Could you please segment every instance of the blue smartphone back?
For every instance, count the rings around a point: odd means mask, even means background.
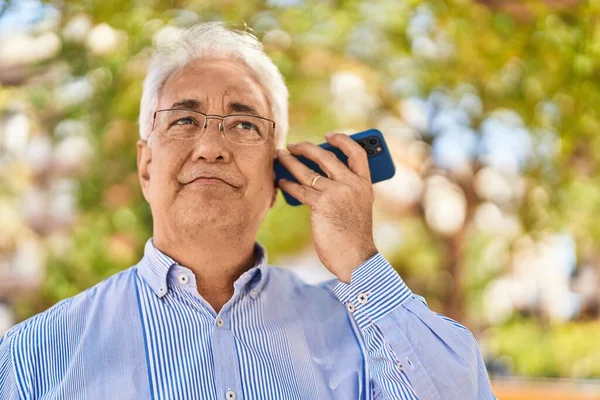
[[[369,130],[350,135],[350,137],[361,145],[367,152],[372,184],[392,178],[395,173],[395,167],[392,160],[391,155],[381,132],[375,128]],[[296,178],[284,167],[275,159],[274,165],[276,182],[281,178],[292,181],[298,182]],[[348,157],[339,149],[326,142],[319,146],[332,152],[347,166]],[[311,169],[324,176],[327,176],[316,163],[302,156],[297,156],[298,160]],[[289,204],[295,206],[303,204],[283,190],[284,197]]]

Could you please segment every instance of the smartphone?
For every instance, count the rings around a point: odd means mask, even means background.
[[[360,132],[349,136],[367,151],[368,161],[372,184],[389,179],[395,175],[395,168],[391,155],[385,141],[382,133],[376,129]],[[284,167],[275,159],[274,165],[276,182],[281,178],[292,181],[298,182],[296,178]],[[319,146],[332,152],[347,166],[348,157],[339,149],[326,142]],[[324,176],[327,176],[316,163],[302,156],[296,156],[298,160],[311,169]],[[301,205],[302,203],[286,192],[282,190],[285,199],[287,203],[293,206]]]

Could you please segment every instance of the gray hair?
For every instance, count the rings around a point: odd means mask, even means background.
[[[168,77],[176,70],[194,60],[204,58],[232,58],[242,62],[252,70],[259,82],[265,89],[269,98],[275,122],[275,142],[277,148],[284,148],[289,125],[288,118],[288,101],[289,93],[282,76],[277,67],[265,53],[259,40],[252,33],[230,29],[220,22],[209,22],[197,24],[189,28],[174,42],[157,48],[150,61],[147,74],[143,84],[139,117],[140,137],[145,140],[149,138],[152,128],[153,115],[158,105],[159,93]]]

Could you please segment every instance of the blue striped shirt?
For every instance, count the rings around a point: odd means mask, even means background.
[[[493,399],[489,381],[476,341],[467,329],[452,320],[430,311],[422,298],[413,294],[382,255],[376,254],[353,271],[350,285],[334,279],[319,285],[306,284],[289,271],[267,265],[264,249],[256,244],[256,265],[236,279],[233,296],[218,313],[198,294],[194,273],[158,250],[149,238],[140,262],[73,297],[62,300],[49,309],[14,326],[0,340],[0,399],[222,399],[226,400],[277,399],[421,399]]]

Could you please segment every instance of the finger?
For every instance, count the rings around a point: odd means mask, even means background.
[[[309,168],[301,162],[293,155],[286,151],[281,149],[277,151],[277,156],[280,163],[297,179],[300,184],[310,187],[314,179],[318,174],[313,170]],[[318,181],[316,185],[319,190],[325,190],[335,185],[335,182],[324,176],[322,176]]]
[[[319,194],[317,190],[305,185],[304,185],[284,179],[281,179],[278,181],[279,187],[298,200],[304,204],[311,206],[313,206],[318,198]]]
[[[321,147],[309,142],[302,142],[300,143],[293,143],[288,145],[288,148],[292,154],[303,156],[315,162],[327,175],[330,179],[337,180],[341,180],[351,172],[345,164],[337,158],[337,157],[333,152],[326,150]]]
[[[348,166],[351,171],[362,177],[371,181],[368,160],[366,151],[360,145],[347,135],[342,133],[335,133],[333,134],[327,134],[326,139],[328,143],[340,149],[348,158]]]

